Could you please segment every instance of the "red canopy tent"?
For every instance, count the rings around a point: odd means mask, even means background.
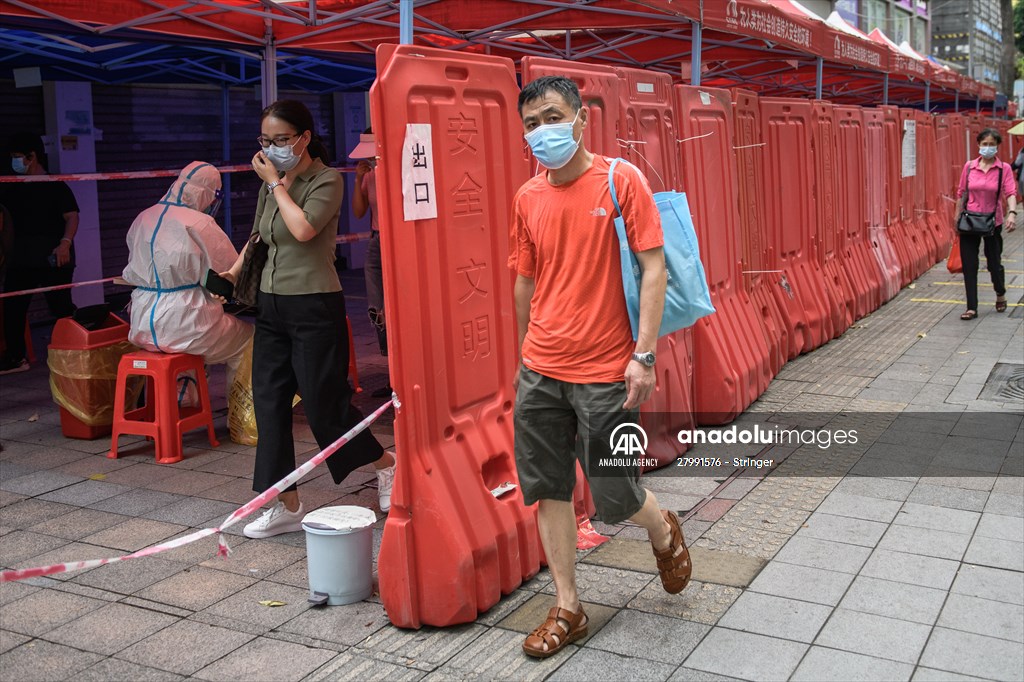
[[[0,25],[144,40],[200,41],[260,48],[266,63],[264,77],[272,81],[277,49],[306,50],[342,60],[371,53],[380,43],[397,42],[404,27],[416,44],[505,55],[516,58],[532,54],[650,68],[711,85],[743,85],[767,94],[802,94],[827,97],[838,102],[869,103],[884,98],[886,82],[889,96],[906,104],[920,103],[930,80],[950,88],[944,95],[951,101],[961,84],[883,39],[866,40],[829,24],[791,0],[500,0],[409,0],[293,0],[117,0],[96,3],[83,0],[0,0]],[[402,7],[412,7],[412,16],[403,23]]]

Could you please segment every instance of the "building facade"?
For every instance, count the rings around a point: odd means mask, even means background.
[[[1003,52],[1003,37],[1001,9],[999,0],[941,0],[934,4],[932,23],[933,29],[932,55],[960,68],[962,72],[978,81],[999,86]],[[1006,32],[1007,40],[1013,40],[1012,29],[1008,28]]]
[[[931,54],[932,27],[931,22],[930,5],[936,5],[935,0],[800,0],[803,5],[823,17],[828,16],[832,11],[836,11],[848,22],[866,33],[878,28],[897,44],[905,41],[922,54]],[[945,0],[937,0],[940,5]],[[999,0],[991,0],[997,4]]]

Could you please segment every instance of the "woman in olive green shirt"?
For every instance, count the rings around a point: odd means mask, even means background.
[[[345,184],[337,171],[325,166],[326,150],[314,130],[313,118],[307,108],[298,101],[281,100],[264,109],[261,118],[260,150],[251,163],[261,181],[253,230],[269,248],[258,297],[253,363],[253,393],[259,435],[252,488],[262,493],[296,468],[292,430],[292,398],[297,391],[301,395],[308,422],[320,448],[326,448],[364,417],[352,404],[347,374],[349,356],[344,295],[334,266],[335,240]],[[395,462],[367,428],[326,461],[336,484],[358,467],[373,462],[377,468],[381,511],[388,511]],[[305,513],[294,485],[279,495],[277,504],[243,529],[246,536],[257,539],[299,530]],[[243,254],[226,276],[234,281],[241,268]]]

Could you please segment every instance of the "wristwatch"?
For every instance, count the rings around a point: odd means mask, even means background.
[[[278,186],[282,185],[283,184],[280,180],[275,180],[274,182],[267,184],[268,192],[272,194],[274,189]]]
[[[648,351],[644,353],[632,353],[632,359],[650,368],[655,365],[656,357],[653,352]]]

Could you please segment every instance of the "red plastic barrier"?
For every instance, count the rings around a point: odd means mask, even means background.
[[[838,162],[836,155],[836,123],[832,103],[819,100],[813,103],[813,119],[811,145],[814,166],[817,254],[819,262],[825,273],[824,282],[829,298],[834,339],[838,337],[849,328],[855,318],[856,306],[854,285],[840,258],[845,252],[845,233],[839,228],[838,205],[840,196]]]
[[[962,169],[970,156],[971,141],[968,137],[967,120],[962,115],[951,115],[948,120],[950,131],[950,153],[949,186],[952,197],[955,201]]]
[[[400,461],[379,556],[380,593],[390,620],[399,627],[444,626],[471,621],[540,570],[541,556],[534,510],[524,507],[518,490],[496,498],[491,491],[505,482],[517,482],[512,450],[513,375],[516,357],[511,281],[507,268],[509,208],[515,192],[528,177],[516,105],[518,92],[514,65],[509,59],[409,46],[381,45],[377,53],[377,80],[371,90],[371,119],[378,138],[381,223],[389,226],[381,235],[389,328],[391,381],[402,401],[395,418],[395,438]],[[404,221],[402,185],[417,162],[433,171],[437,219]],[[432,124],[428,141],[405,146],[408,123]]]
[[[789,98],[762,98],[760,102],[766,164],[766,182],[770,182],[771,191],[766,191],[766,220],[771,247],[777,255],[777,264],[793,297],[785,300],[787,304],[785,311],[790,327],[790,355],[811,350],[822,345],[834,337],[828,297],[822,271],[816,257],[816,235],[813,196],[813,177],[815,161],[811,155],[812,102]],[[802,339],[802,346],[793,345]]]
[[[835,106],[834,111],[837,124],[836,144],[838,161],[837,172],[841,180],[839,198],[839,226],[845,238],[843,260],[848,272],[856,287],[855,308],[855,319],[860,319],[876,309],[882,304],[882,272],[872,253],[867,231],[868,226],[867,203],[869,190],[860,191],[869,185],[866,161],[866,145],[863,113],[860,106]]]
[[[937,218],[946,229],[950,230],[954,206],[952,202],[955,195],[955,183],[953,179],[952,146],[953,145],[951,120],[952,116],[943,114],[935,117],[935,152],[936,156],[935,179],[935,186],[938,194],[935,202]]]
[[[943,167],[939,149],[936,139],[936,117],[923,111],[917,111],[918,140],[918,154],[921,161],[918,168],[919,174],[923,174],[919,186],[922,190],[919,196],[920,204],[915,210],[917,215],[922,219],[934,246],[931,265],[941,261],[948,255],[952,237],[946,223],[941,219],[939,205],[942,193],[938,176]]]
[[[934,217],[934,196],[930,196],[934,181],[933,176],[936,170],[934,119],[932,115],[923,111],[915,111],[917,134],[918,173],[915,179],[915,202],[914,213],[919,229],[926,235],[926,242],[930,244],[932,249],[928,263],[928,267],[943,259],[948,252],[949,243],[945,236],[940,233]]]
[[[979,114],[970,114],[966,117],[968,134],[967,145],[967,159],[978,158],[978,150],[977,137],[986,126],[986,118]]]
[[[738,184],[739,221],[743,247],[741,251],[743,279],[745,288],[758,314],[758,319],[769,350],[769,363],[772,376],[776,375],[789,358],[789,330],[781,311],[781,297],[788,296],[780,283],[773,251],[769,247],[764,218],[764,154],[758,96],[750,91],[735,89],[730,91],[733,99],[734,139]]]
[[[694,402],[693,334],[690,328],[659,338],[657,343],[656,386],[651,398],[640,409],[640,424],[648,435],[649,443],[646,455],[657,460],[660,466],[671,464],[679,455],[689,450],[691,446],[680,444],[677,436],[680,430],[692,430],[695,425],[694,413],[696,409]]]
[[[619,136],[620,154],[644,172],[653,192],[676,190],[680,187],[679,172],[679,159],[677,153],[678,126],[672,100],[672,78],[667,74],[632,68],[614,68],[619,80]]]
[[[918,156],[917,171],[914,175],[903,177],[901,172],[900,220],[909,245],[916,255],[912,279],[916,279],[934,264],[933,256],[936,247],[927,230],[927,226],[920,211],[924,191],[921,182],[925,160],[920,157],[920,136],[917,136],[915,152]],[[907,134],[906,125],[911,121],[917,126],[918,111],[901,107],[898,111],[898,117],[901,145],[899,153],[902,153],[902,142]]]
[[[901,284],[901,261],[897,251],[889,238],[888,225],[895,192],[890,185],[890,180],[894,175],[891,169],[893,162],[887,152],[887,127],[884,112],[878,109],[863,109],[865,135],[866,187],[868,237],[872,252],[882,277],[881,297],[883,303],[891,299],[899,292]]]
[[[908,183],[902,178],[902,124],[898,107],[892,106],[880,106],[884,119],[887,180],[887,198],[888,212],[886,225],[889,238],[899,257],[900,265],[900,288],[907,285],[923,271],[923,255],[918,248],[904,219],[908,203],[912,205],[912,195],[907,188]]]
[[[759,331],[758,317],[740,279],[740,237],[735,190],[737,179],[732,143],[732,108],[729,91],[679,85],[675,89],[683,142],[679,143],[683,183],[693,217],[715,313],[698,321],[694,327],[695,403],[698,424],[719,424],[731,422],[766,389],[772,377],[767,343]]]

